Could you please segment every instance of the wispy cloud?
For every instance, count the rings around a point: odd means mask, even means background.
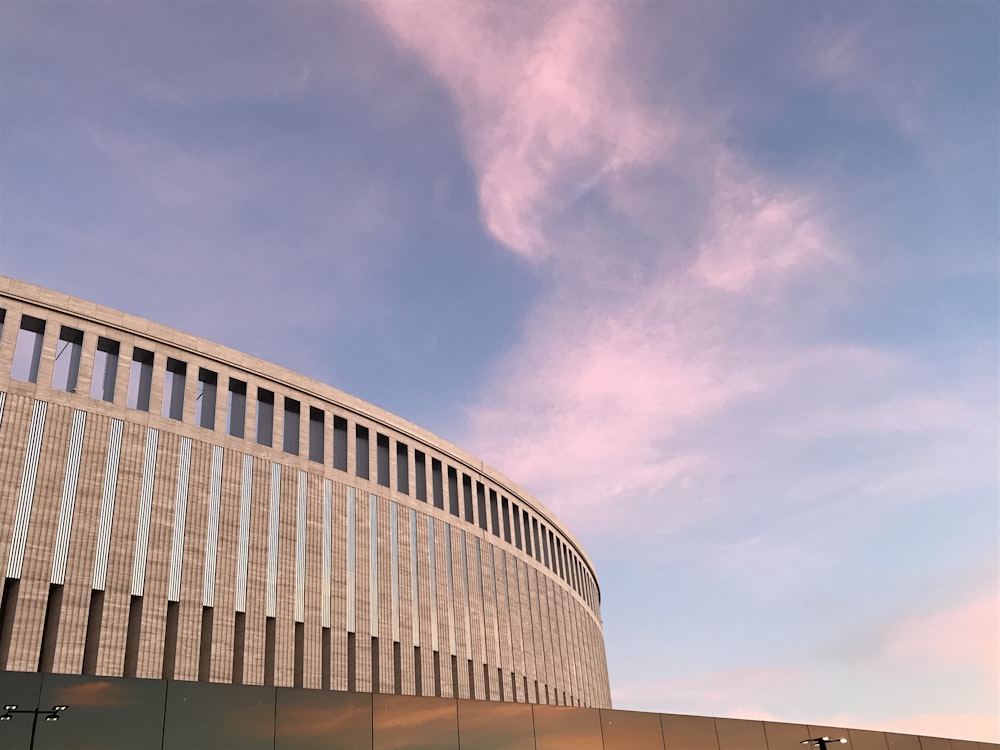
[[[512,250],[530,258],[542,258],[555,251],[546,229],[554,214],[614,172],[648,161],[669,142],[669,120],[643,108],[613,69],[621,46],[616,9],[611,4],[575,3],[518,4],[509,15],[481,4],[411,3],[374,3],[371,8],[402,44],[419,56],[452,92],[459,107],[466,147],[478,174],[480,204],[487,229]]]
[[[462,141],[476,178],[484,228],[546,280],[545,292],[525,314],[523,338],[501,356],[477,403],[469,405],[466,443],[536,493],[585,537],[599,538],[608,549],[627,538],[629,556],[641,549],[693,547],[678,530],[714,529],[714,543],[700,549],[706,563],[746,590],[805,591],[811,574],[837,551],[802,540],[803,527],[830,536],[880,528],[901,506],[939,503],[949,492],[983,493],[995,486],[995,393],[979,359],[962,350],[946,374],[919,342],[894,340],[881,330],[879,300],[901,277],[879,278],[887,264],[871,255],[875,234],[844,215],[853,200],[828,178],[841,154],[822,151],[824,168],[797,171],[767,168],[772,155],[733,124],[767,118],[766,105],[748,94],[714,101],[711,63],[690,53],[697,43],[676,38],[683,11],[663,7],[653,24],[686,56],[675,87],[667,64],[655,90],[645,82],[644,56],[629,45],[639,14],[629,5],[570,3],[518,6],[500,19],[485,4],[375,3],[372,11],[400,46],[434,73],[459,110]],[[906,75],[910,32],[890,67],[877,65],[881,43],[850,29],[806,36],[818,46],[776,45],[762,71],[772,96],[877,110],[881,138],[914,138],[934,115],[923,87]],[[703,38],[733,40],[734,25],[754,19],[709,15],[696,27]],[[753,705],[730,693],[716,699],[705,693],[700,709]],[[905,247],[886,248],[897,268],[906,261]],[[672,699],[694,683],[659,686]],[[930,630],[917,628],[910,637],[915,644],[930,638]],[[881,101],[882,87],[894,88],[894,96]]]

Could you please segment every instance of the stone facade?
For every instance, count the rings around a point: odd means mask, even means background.
[[[8,551],[0,613],[0,670],[136,677],[601,707],[611,706],[596,577],[583,548],[546,508],[514,483],[467,453],[408,422],[331,387],[207,341],[97,305],[0,276],[0,550]]]

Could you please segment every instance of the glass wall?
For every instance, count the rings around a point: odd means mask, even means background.
[[[824,728],[780,723],[624,711],[360,693],[154,680],[0,672],[0,706],[9,707],[0,721],[0,748],[7,750],[58,750],[158,748],[164,750],[696,750],[792,750]],[[851,738],[845,750],[998,750],[998,745],[857,730],[830,730],[830,736]]]

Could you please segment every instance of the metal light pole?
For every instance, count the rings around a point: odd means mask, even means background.
[[[48,710],[38,709],[18,709],[17,704],[9,704],[4,706],[5,712],[0,717],[0,722],[10,721],[13,717],[13,714],[33,714],[31,736],[30,737],[29,750],[34,750],[35,733],[39,716],[45,713],[45,720],[51,722],[58,721],[60,714],[69,707],[65,705],[57,705]]]
[[[848,742],[847,738],[832,739],[827,736],[817,738],[813,738],[800,741],[800,744],[813,746],[819,749],[817,750],[828,750],[828,744],[845,744]]]

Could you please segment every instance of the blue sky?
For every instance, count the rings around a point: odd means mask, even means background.
[[[625,3],[9,2],[0,5],[0,272],[138,314],[286,365],[393,411],[476,453],[535,493],[575,531],[592,555],[603,583],[605,629],[615,707],[858,726],[1000,741],[998,671],[998,111],[998,8],[993,2],[637,2]]]

